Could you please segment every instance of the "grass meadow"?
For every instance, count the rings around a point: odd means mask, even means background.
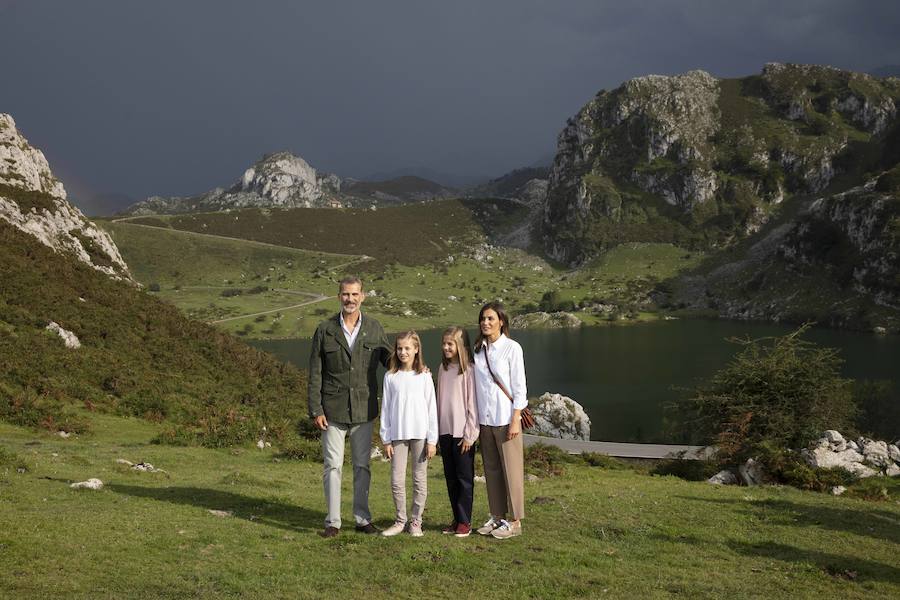
[[[879,502],[800,491],[785,487],[720,487],[647,474],[646,470],[566,464],[559,476],[543,476],[526,484],[527,516],[522,537],[504,541],[472,536],[461,540],[439,534],[449,515],[439,456],[431,463],[424,538],[403,535],[389,539],[359,535],[347,527],[333,540],[319,538],[324,512],[320,462],[280,459],[276,450],[251,447],[213,449],[160,446],[149,443],[160,427],[144,420],[90,414],[91,434],[66,438],[0,423],[0,595],[7,598],[373,598],[674,598],[891,598],[900,595],[900,505],[895,499]],[[392,521],[388,463],[374,461],[370,504],[376,524],[384,528]],[[70,489],[69,482],[100,477],[106,486],[100,491]],[[475,516],[487,516],[485,485],[476,483]],[[151,463],[165,473],[137,472],[116,460]],[[344,519],[350,518],[350,467],[345,468]],[[210,510],[227,511],[232,516],[216,517]]]
[[[418,235],[414,243],[407,242],[404,262],[397,261],[397,251],[383,252],[394,230],[367,236],[365,250],[376,254],[344,255],[217,236],[227,234],[333,249],[316,220],[322,212],[330,218],[333,210],[302,209],[288,214],[299,233],[290,240],[280,220],[276,228],[260,211],[249,211],[256,225],[242,230],[219,214],[153,218],[101,223],[112,235],[137,279],[156,295],[172,303],[190,317],[212,322],[224,330],[247,339],[309,337],[323,317],[335,313],[335,281],[347,273],[361,273],[371,294],[365,308],[389,330],[426,329],[472,323],[479,307],[488,300],[502,299],[513,313],[537,309],[546,293],[555,293],[555,299],[579,305],[605,304],[615,306],[614,311],[581,310],[577,315],[587,324],[592,325],[658,318],[656,310],[648,301],[648,293],[661,282],[699,263],[703,256],[663,243],[631,243],[617,247],[579,270],[563,269],[520,249],[489,246],[481,225],[468,221],[466,227],[436,238],[444,248],[440,255]],[[448,218],[461,210],[456,201],[432,202],[450,214],[438,212],[436,218]],[[357,222],[394,209],[356,212]],[[401,224],[400,229],[413,227],[419,215],[415,206],[410,222]],[[487,229],[499,227],[500,216],[494,215],[484,223],[498,222]],[[215,230],[215,235],[197,233],[202,230]]]

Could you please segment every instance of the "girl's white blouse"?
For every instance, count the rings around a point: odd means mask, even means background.
[[[438,426],[435,389],[431,374],[427,372],[419,373],[412,371],[398,371],[393,373],[387,372],[384,377],[380,437],[385,444],[398,440],[426,439],[428,444],[436,444],[438,435]]]
[[[497,426],[508,425],[512,418],[513,409],[524,409],[527,405],[527,392],[523,350],[517,342],[502,334],[494,343],[484,345],[480,351],[474,354],[475,387],[479,420],[480,425]],[[493,372],[511,394],[514,401],[513,403],[494,381],[485,361],[485,353],[489,353],[490,364]]]

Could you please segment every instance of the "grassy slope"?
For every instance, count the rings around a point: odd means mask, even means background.
[[[287,268],[287,259],[303,252],[289,248],[262,247],[239,240],[226,240],[135,226],[133,221],[101,224],[109,230],[141,283],[161,282],[161,295],[194,317],[212,320],[298,304],[303,298],[273,292],[224,298],[217,286],[248,289],[259,284],[290,290],[334,294],[334,281],[345,272],[364,269],[368,287],[378,295],[368,298],[366,307],[391,331],[471,323],[478,308],[486,299],[502,298],[512,310],[537,303],[545,292],[557,290],[579,302],[587,298],[602,298],[608,302],[635,305],[655,283],[695,264],[699,258],[668,244],[631,244],[618,247],[589,267],[572,272],[563,271],[519,250],[491,248],[477,259],[467,256],[478,239],[507,225],[507,208],[515,214],[516,208],[512,204],[481,202],[477,211],[455,201],[430,203],[436,208],[432,219],[449,219],[457,224],[437,225],[440,230],[455,232],[441,240],[448,252],[436,255],[433,244],[423,242],[421,236],[397,242],[407,245],[403,263],[386,264],[394,252],[373,255],[375,260],[344,266],[333,261],[305,263],[294,257],[292,268]],[[305,240],[317,247],[318,219],[331,219],[339,211],[304,209],[282,213],[275,222],[254,211],[228,223],[217,214],[156,218],[149,223],[265,239],[301,245]],[[220,324],[225,330],[249,337],[308,337],[322,318],[337,308],[327,301],[261,316],[239,319]],[[393,229],[379,228],[380,215],[389,211],[361,211],[353,215],[354,227],[373,232],[365,237],[368,253],[390,245],[397,231],[412,231],[422,219],[418,206],[392,210]],[[304,236],[296,241],[278,236],[285,221]],[[579,315],[588,323],[606,322],[607,316],[584,313]],[[191,239],[188,243],[171,252],[175,239]],[[170,286],[176,281],[166,275],[178,271],[179,291]],[[461,224],[453,217],[464,210],[469,216]],[[195,269],[195,255],[203,266]]]
[[[220,421],[239,427],[245,414],[254,414],[247,427],[258,427],[257,418],[272,424],[303,412],[304,375],[204,324],[186,319],[175,308],[121,282],[116,282],[73,259],[55,252],[0,220],[0,272],[4,273],[0,294],[0,361],[4,371],[0,389],[0,413],[10,410],[21,419],[31,406],[78,403],[113,412],[160,418],[191,424],[205,422],[208,429]],[[83,346],[75,351],[65,348],[59,337],[44,330],[51,320],[78,336]],[[249,430],[239,434],[243,439],[256,433]]]
[[[449,515],[438,457],[430,466],[424,539],[366,537],[347,530],[331,541],[317,537],[323,518],[320,463],[273,460],[272,451],[190,449],[148,445],[158,427],[142,421],[93,415],[94,435],[66,440],[0,424],[3,446],[28,462],[31,471],[21,474],[0,464],[0,582],[8,597],[223,598],[436,598],[451,590],[457,598],[683,597],[688,598],[886,598],[900,595],[900,572],[895,557],[900,535],[900,506],[894,501],[877,503],[777,487],[727,488],[621,471],[570,465],[563,476],[526,483],[527,516],[524,537],[503,542],[476,536],[461,540],[438,533]],[[387,464],[373,463],[371,505],[377,525],[389,525],[392,512]],[[151,462],[167,474],[138,473],[116,464],[116,458]],[[99,476],[107,486],[100,492],[70,490],[67,483]],[[485,487],[477,483],[475,513],[479,520],[487,513]],[[349,512],[350,476],[345,477],[344,517]],[[231,518],[214,517],[209,509],[234,511]]]

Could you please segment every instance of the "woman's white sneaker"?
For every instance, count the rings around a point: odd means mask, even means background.
[[[518,521],[511,523],[505,520],[501,520],[500,526],[493,530],[491,534],[494,538],[501,539],[505,539],[521,535],[521,523]]]

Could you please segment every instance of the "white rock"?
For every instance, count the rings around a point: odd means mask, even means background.
[[[378,446],[374,445],[371,447],[370,458],[371,460],[383,458],[384,456],[382,450]]]
[[[764,469],[762,464],[750,457],[744,464],[740,465],[738,470],[741,479],[745,485],[750,486],[760,485],[764,483],[765,475]]]
[[[878,474],[878,472],[860,463],[849,463],[840,467],[859,478],[865,478],[874,476]]]
[[[209,509],[208,512],[214,516],[222,518],[228,517],[232,517],[233,515],[232,511],[225,511],[221,510]]]
[[[729,470],[722,470],[708,479],[707,483],[718,485],[732,485],[737,484],[738,480],[736,476]]]
[[[829,441],[827,442],[834,443],[845,442],[845,438],[836,430],[826,430],[824,433],[824,437]]]
[[[842,486],[838,485],[840,486],[835,486],[831,488],[831,493],[836,496],[842,495],[845,492],[847,488],[844,486]]]
[[[69,438],[71,434],[68,432],[60,430],[57,433],[58,436],[65,439]]]
[[[477,482],[481,483],[485,483],[486,481],[485,477],[482,475],[477,475],[474,477],[474,481]]]
[[[134,463],[125,459],[120,458],[116,460],[116,463],[126,465],[130,467],[130,466],[134,466]]]
[[[256,446],[261,450],[263,450],[265,447],[265,441],[263,440],[258,440]]]
[[[890,464],[885,470],[885,475],[891,477],[895,477],[900,476],[900,466],[894,464]]]
[[[888,453],[891,459],[896,463],[900,463],[900,448],[895,444],[889,444],[888,447]]]
[[[883,441],[868,440],[862,447],[862,452],[866,460],[880,467],[885,467],[893,462],[889,455],[888,444]]]
[[[539,480],[539,479],[536,475],[529,473],[525,476],[526,481],[531,482],[535,482]]]
[[[80,341],[74,333],[63,328],[55,322],[52,321],[44,328],[58,334],[60,338],[64,341],[64,343],[67,348],[76,349],[81,347]]]
[[[86,481],[79,482],[70,484],[70,488],[75,489],[85,489],[100,490],[103,486],[103,482],[99,479],[95,478],[91,478]]]
[[[547,392],[531,403],[531,409],[534,415],[535,425],[531,433],[539,434],[561,439],[590,440],[590,420],[582,406],[570,398],[559,394]]]
[[[856,442],[851,440],[847,442],[847,449],[851,449],[858,452],[860,451],[860,447],[859,446]]]
[[[822,468],[847,468],[847,465],[861,463],[864,459],[863,455],[853,450],[849,449],[839,452],[834,452],[828,447],[817,447],[811,450],[804,450],[801,454],[810,466]]]

